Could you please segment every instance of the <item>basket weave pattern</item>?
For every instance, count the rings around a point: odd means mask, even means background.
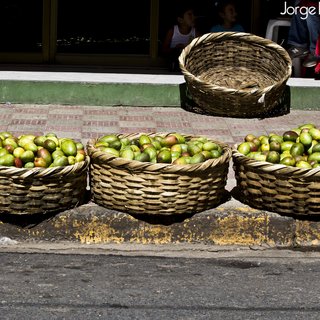
[[[235,175],[237,183],[237,188],[241,195],[241,200],[254,208],[268,210],[282,214],[293,215],[320,215],[320,168],[310,169],[306,169],[258,161],[246,157],[237,151],[233,149],[233,159]]]
[[[29,169],[0,166],[0,212],[5,213],[22,215],[23,214],[41,214],[54,212],[64,210],[75,207],[82,202],[87,184],[87,170],[89,163],[89,157],[84,161],[71,166],[47,168],[37,168]]]
[[[206,34],[193,40],[183,51],[179,58],[179,63],[190,93],[194,101],[207,113],[212,113],[216,115],[241,117],[257,115],[271,110],[278,104],[283,94],[287,81],[291,75],[291,59],[285,50],[277,44],[269,40],[248,33],[221,32]]]
[[[199,212],[218,205],[225,194],[225,188],[231,155],[231,150],[228,146],[218,143],[223,147],[224,153],[220,158],[209,160],[203,163],[188,165],[176,165],[160,163],[138,162],[140,161],[122,159],[101,151],[94,147],[96,140],[89,140],[87,147],[88,153],[91,159],[90,170],[90,179],[93,201],[98,204],[107,208],[135,214],[162,215],[173,215]],[[138,137],[142,133],[137,134],[119,135],[131,139]],[[166,134],[156,133],[163,136]],[[151,136],[155,134],[146,134]]]

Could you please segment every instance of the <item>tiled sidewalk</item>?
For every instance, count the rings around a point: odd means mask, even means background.
[[[89,138],[95,138],[108,133],[153,132],[167,132],[174,131],[194,135],[201,134],[232,145],[241,142],[246,134],[251,133],[258,135],[272,132],[280,133],[304,123],[313,123],[320,126],[320,111],[314,111],[292,110],[289,114],[278,117],[263,119],[241,119],[216,117],[197,114],[179,108],[159,107],[106,107],[51,105],[25,105],[3,104],[0,107],[0,131],[8,131],[16,135],[27,133],[40,134],[54,132],[60,137],[70,137],[80,140],[85,144]],[[229,189],[234,184],[232,173],[230,169]]]
[[[4,104],[0,106],[0,131],[9,131],[17,135],[24,133],[40,134],[54,131],[59,136],[69,136],[81,140],[85,143],[88,139],[97,137],[107,133],[154,132],[166,132],[175,131],[188,134],[201,134],[229,144],[239,143],[248,132],[258,135],[273,132],[281,132],[295,127],[300,124],[312,122],[320,125],[320,111],[314,111],[292,110],[289,114],[278,117],[263,119],[241,119],[216,117],[197,114],[179,108],[159,107],[106,107],[51,105],[25,105]]]

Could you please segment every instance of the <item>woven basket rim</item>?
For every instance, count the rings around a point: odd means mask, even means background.
[[[285,49],[276,43],[268,39],[266,39],[250,33],[240,32],[216,32],[212,33],[207,33],[203,35],[192,40],[192,42],[184,48],[178,59],[180,68],[184,76],[189,79],[201,85],[206,85],[209,89],[217,91],[226,92],[231,94],[238,93],[247,95],[248,91],[241,89],[235,89],[216,85],[206,81],[200,79],[187,70],[185,65],[188,55],[193,48],[203,43],[210,42],[217,40],[221,41],[231,39],[240,40],[249,43],[256,43],[278,52],[281,56],[287,63],[286,73],[282,75],[280,80],[276,82],[272,85],[261,89],[253,89],[251,93],[255,93],[263,95],[269,92],[274,88],[279,87],[285,82],[289,79],[292,73],[292,64],[291,59],[289,55]]]
[[[232,158],[237,161],[245,165],[250,168],[254,169],[263,171],[261,172],[277,175],[288,175],[295,176],[301,178],[306,178],[315,177],[320,178],[320,167],[311,169],[288,166],[281,164],[273,164],[269,162],[263,161],[258,161],[248,157],[244,155],[237,150],[237,144],[232,149]]]
[[[23,179],[28,178],[42,178],[54,176],[66,176],[70,174],[76,173],[80,171],[85,170],[88,166],[90,162],[90,157],[86,154],[85,160],[74,164],[75,165],[62,166],[47,168],[38,167],[30,168],[18,168],[14,167],[0,166],[0,176],[16,176]]]
[[[213,159],[209,159],[201,163],[197,164],[191,164],[179,165],[167,163],[160,163],[142,162],[135,160],[130,160],[124,159],[102,151],[101,151],[93,146],[98,139],[90,139],[87,143],[87,148],[89,156],[92,157],[92,153],[94,152],[95,158],[99,158],[103,161],[108,161],[108,164],[118,167],[125,168],[132,171],[141,171],[158,172],[163,171],[167,173],[182,172],[196,172],[205,171],[211,168],[228,162],[231,158],[232,154],[230,146],[222,142],[212,139],[209,140],[220,145],[223,149],[224,153],[219,158]],[[132,137],[144,134],[149,135],[168,135],[175,132],[158,132],[146,133],[140,132],[142,133],[118,134],[116,136],[127,137]],[[182,134],[183,136],[188,137],[203,137],[205,136],[198,135]]]

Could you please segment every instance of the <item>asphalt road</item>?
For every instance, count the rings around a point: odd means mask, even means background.
[[[300,319],[320,319],[320,255],[307,253],[295,254],[287,251],[259,252],[253,255],[249,252],[224,254],[214,253],[204,258],[195,255],[170,257],[141,254],[126,254],[122,255],[106,254],[93,250],[90,254],[89,249],[84,252],[74,253],[44,253],[0,252],[0,319],[31,319],[35,320],[64,319],[184,319]]]

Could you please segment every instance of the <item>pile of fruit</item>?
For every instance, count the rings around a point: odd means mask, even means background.
[[[259,161],[265,161],[271,163],[310,169],[315,168],[320,166],[320,129],[316,128],[314,124],[305,124],[294,129],[287,131],[280,135],[273,133],[269,134],[268,136],[264,135],[257,137],[253,134],[249,134],[245,137],[245,141],[238,145],[237,150],[244,155]]]
[[[16,137],[7,132],[0,132],[0,166],[14,166],[18,168],[28,168],[41,167],[45,168],[72,165],[78,162],[84,161],[86,155],[83,144],[72,139],[68,138],[58,138],[56,134],[51,133],[41,136],[37,136],[30,134],[23,135]]]
[[[195,137],[189,139],[182,135],[177,133],[172,133],[165,136],[157,135],[153,137],[145,134],[142,134],[136,138],[130,139],[126,137],[122,138],[114,134],[106,135],[98,139],[94,146],[104,152],[129,160],[135,160],[143,162],[179,164],[179,165],[188,164],[194,164],[203,162],[209,159],[219,158],[223,152],[222,147],[218,144],[204,137]]]

